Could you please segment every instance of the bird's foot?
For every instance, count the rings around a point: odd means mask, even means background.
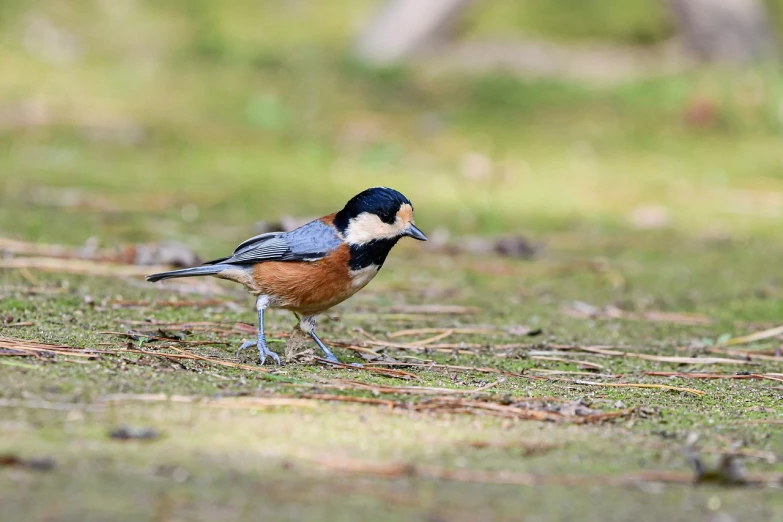
[[[244,349],[249,348],[255,346],[258,348],[260,358],[259,361],[259,365],[263,365],[267,356],[271,357],[277,365],[280,365],[281,363],[279,356],[274,352],[270,350],[265,344],[258,341],[245,341],[242,345],[238,350],[236,356],[238,359],[240,354]]]
[[[323,357],[327,362],[337,364],[343,364],[334,354],[330,353],[328,354],[327,354]]]
[[[363,365],[354,363],[350,364],[346,364],[341,362],[321,340],[315,332],[313,328],[313,324],[311,321],[309,332],[308,332],[311,337],[317,344],[324,354],[323,360],[328,364],[337,364],[345,366],[363,367]]]
[[[348,366],[358,368],[363,368],[364,365],[357,363],[344,363],[340,361],[337,357],[332,354],[328,356],[318,359],[325,364],[330,364],[344,366]]]

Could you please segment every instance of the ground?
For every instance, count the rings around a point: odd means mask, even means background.
[[[689,439],[699,435],[694,449],[712,470],[721,454],[741,454],[750,482],[783,473],[780,337],[736,338],[778,327],[783,313],[783,282],[780,278],[781,153],[780,79],[766,70],[703,70],[597,88],[565,81],[525,81],[508,75],[438,76],[423,68],[370,70],[347,59],[342,38],[368,8],[362,1],[346,18],[291,2],[285,17],[259,17],[262,32],[243,9],[215,9],[196,1],[185,11],[132,3],[67,8],[46,1],[33,8],[11,1],[0,10],[4,39],[0,59],[14,74],[0,75],[0,163],[0,235],[25,242],[26,253],[0,258],[0,340],[17,344],[0,346],[0,518],[4,520],[196,520],[319,519],[518,520],[775,520],[783,510],[779,486],[700,483],[685,454]],[[372,284],[319,322],[321,335],[345,361],[366,363],[366,369],[328,368],[308,359],[259,369],[251,352],[235,357],[240,341],[253,336],[253,298],[225,281],[145,283],[145,266],[56,259],[44,270],[33,261],[57,252],[41,244],[64,244],[84,258],[139,242],[179,241],[204,259],[222,255],[258,230],[256,222],[331,213],[359,190],[380,183],[398,188],[414,202],[417,224],[433,239],[426,244],[403,240]],[[282,354],[294,317],[271,311],[267,326],[272,348]],[[538,247],[530,258],[501,256],[491,247],[498,236]],[[53,54],[49,39],[74,42],[72,55]],[[29,341],[69,347],[54,356]],[[374,365],[360,354],[390,358],[395,365]],[[475,24],[479,33],[497,23],[498,17]],[[300,24],[311,24],[313,32],[293,31]]]
[[[2,490],[15,493],[3,506],[7,513],[81,519],[91,511],[99,520],[113,510],[127,517],[251,519],[265,513],[280,518],[364,518],[369,512],[426,519],[511,519],[522,509],[554,518],[622,519],[645,508],[651,518],[691,519],[714,510],[766,521],[781,505],[777,491],[680,484],[656,487],[601,485],[625,474],[654,471],[692,473],[682,451],[689,433],[699,433],[699,445],[709,451],[746,451],[750,473],[777,473],[783,442],[779,425],[751,421],[780,419],[781,381],[647,377],[645,371],[672,371],[726,374],[780,372],[780,363],[683,365],[566,351],[552,345],[621,347],[631,353],[705,358],[718,337],[762,328],[779,316],[778,289],[756,281],[774,281],[777,251],[750,244],[735,250],[722,241],[701,243],[660,236],[669,246],[662,261],[651,246],[637,245],[630,236],[570,249],[553,240],[543,260],[531,261],[421,253],[415,245],[402,245],[374,283],[322,324],[323,338],[359,346],[369,338],[353,330],[357,327],[380,339],[405,328],[496,329],[498,334],[451,334],[448,343],[465,342],[475,354],[417,353],[417,357],[467,369],[409,369],[417,380],[374,375],[361,370],[327,368],[310,363],[289,364],[268,374],[192,360],[179,361],[122,351],[127,348],[175,354],[168,342],[132,341],[100,332],[156,331],[157,325],[140,326],[133,321],[162,321],[183,324],[209,321],[225,326],[225,331],[192,333],[186,340],[213,340],[215,345],[173,345],[200,356],[234,363],[236,346],[251,330],[231,331],[237,321],[252,321],[252,299],[229,287],[218,298],[221,304],[128,280],[35,274],[35,287],[20,272],[4,272],[4,311],[31,325],[5,329],[5,335],[112,352],[89,362],[65,356],[39,360],[6,357],[0,380],[3,398],[3,452],[29,458],[54,457],[57,467],[45,473],[8,468]],[[464,400],[489,398],[510,404],[550,397],[548,404],[580,400],[599,413],[634,408],[625,417],[591,425],[573,424],[574,418],[545,422],[467,413],[413,411],[432,397],[388,390],[384,393],[356,390],[357,381],[383,387],[406,386],[469,390],[493,385],[484,392],[468,393]],[[461,470],[526,473],[556,481],[584,477],[588,482],[575,487],[469,484],[388,471],[398,464]],[[595,303],[622,302],[628,310],[668,310],[710,317],[710,324],[679,325],[698,316],[673,317],[675,323],[628,319],[586,319],[570,316],[563,310],[576,300]],[[466,316],[386,313],[391,307],[425,303],[478,307],[478,313]],[[122,425],[159,431],[159,441],[117,441],[107,435]],[[606,388],[578,384],[579,380],[604,383],[662,384],[699,390],[705,394],[662,389]],[[287,313],[271,313],[268,332],[279,337],[294,324]],[[399,401],[396,407],[333,402],[335,397]],[[266,405],[251,398],[316,397],[299,403]],[[540,380],[472,371],[471,367],[500,369]],[[754,353],[767,353],[779,343],[755,343]],[[715,288],[716,271],[736,287]],[[174,299],[196,301],[193,306],[165,307]],[[338,347],[337,352],[348,361],[360,361],[356,354]],[[538,337],[521,336],[524,326],[543,330]],[[602,365],[599,371],[586,372],[579,361]],[[601,270],[591,269],[587,260],[604,259]],[[255,358],[249,354],[240,361],[252,367]],[[412,341],[415,337],[396,337],[389,342]],[[396,358],[409,352],[386,349]],[[575,362],[549,361],[548,355]],[[711,467],[717,457],[704,453]],[[755,269],[734,271],[735,264]],[[283,342],[271,345],[283,353]],[[499,348],[512,342],[520,348]]]

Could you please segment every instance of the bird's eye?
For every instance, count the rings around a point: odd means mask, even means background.
[[[387,212],[379,212],[377,215],[382,222],[389,224],[393,224],[395,220],[396,216],[397,215]]]

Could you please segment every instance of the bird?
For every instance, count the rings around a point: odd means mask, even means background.
[[[392,248],[403,236],[426,242],[427,237],[414,223],[413,205],[402,193],[387,187],[374,187],[365,190],[350,199],[341,210],[314,220],[288,232],[269,232],[252,237],[239,244],[231,255],[207,262],[200,266],[153,274],[145,278],[151,282],[174,278],[201,276],[212,276],[241,284],[256,297],[258,324],[257,338],[242,343],[236,357],[244,350],[255,346],[259,353],[259,364],[263,365],[267,357],[280,364],[280,357],[268,347],[264,331],[264,314],[267,309],[284,309],[293,312],[299,321],[299,328],[316,343],[329,363],[341,364],[338,359],[316,334],[316,317],[352,296],[367,285],[379,272]]]

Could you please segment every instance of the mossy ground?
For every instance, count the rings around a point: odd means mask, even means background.
[[[532,381],[510,377],[493,388],[491,393],[513,397],[552,396],[568,400],[584,399],[599,411],[638,406],[644,413],[602,425],[577,426],[462,415],[433,415],[368,406],[323,403],[315,408],[216,409],[197,404],[104,404],[101,399],[112,394],[167,394],[209,398],[241,395],[292,396],[316,392],[373,397],[372,393],[320,389],[320,380],[342,378],[384,385],[405,384],[391,378],[304,364],[283,366],[273,376],[190,361],[179,364],[149,356],[123,353],[85,362],[24,360],[25,367],[0,367],[3,407],[3,451],[28,456],[53,456],[58,464],[53,472],[5,471],[6,513],[72,518],[120,516],[130,519],[171,516],[206,520],[224,516],[239,520],[265,515],[277,518],[361,518],[377,512],[390,519],[409,517],[424,519],[513,519],[522,510],[567,520],[580,513],[583,519],[621,519],[645,509],[650,519],[704,517],[714,508],[750,519],[767,519],[781,507],[778,492],[677,485],[643,490],[599,486],[602,477],[649,470],[688,471],[681,449],[689,432],[700,433],[702,446],[728,450],[733,443],[780,456],[783,442],[779,425],[744,423],[756,419],[780,419],[782,391],[773,381],[725,380],[706,381],[645,377],[641,372],[689,369],[669,364],[622,358],[579,357],[605,366],[600,374],[625,374],[621,380],[590,376],[562,376],[604,382],[664,383],[706,391],[703,397],[667,390],[587,387],[562,381]],[[779,317],[778,302],[748,280],[746,293],[711,287],[713,265],[680,261],[675,247],[668,260],[646,259],[632,237],[616,238],[629,248],[606,258],[611,269],[624,277],[623,289],[615,288],[604,273],[571,268],[601,255],[601,246],[586,246],[582,255],[558,248],[555,239],[543,259],[528,262],[415,252],[416,245],[402,246],[373,284],[320,325],[324,339],[360,343],[364,338],[352,329],[358,326],[377,336],[408,327],[492,325],[503,328],[526,324],[544,329],[540,339],[505,334],[452,337],[470,343],[600,344],[626,347],[628,351],[664,355],[692,355],[695,341],[749,331],[751,318],[763,323]],[[8,335],[79,346],[121,350],[128,342],[100,331],[122,331],[126,321],[252,321],[252,299],[229,286],[220,298],[237,306],[161,309],[154,302],[171,299],[171,291],[130,281],[35,274],[42,286],[64,289],[55,296],[6,289],[4,311],[35,326],[6,329]],[[596,477],[596,487],[582,488],[469,485],[414,478],[386,480],[371,477],[333,476],[318,463],[335,459],[374,463],[400,463],[483,470],[525,471],[543,475],[586,475]],[[715,321],[710,325],[688,326],[638,321],[576,319],[563,315],[561,308],[574,300],[706,314]],[[578,365],[529,359],[518,349],[519,358],[418,354],[448,364],[499,368],[520,373],[537,368],[578,372]],[[474,316],[387,317],[382,310],[397,303],[436,303],[477,305],[482,311]],[[475,388],[497,380],[492,374],[415,371],[424,387]],[[769,261],[751,277],[757,281],[773,281],[775,252],[744,245],[729,266]],[[124,424],[159,429],[164,438],[149,442],[122,442],[107,438],[108,430]],[[239,337],[227,337],[232,345],[186,347],[191,352],[232,362]],[[543,455],[528,456],[513,446],[474,448],[470,442],[556,444]],[[670,242],[707,260],[717,247],[671,237]],[[287,313],[270,313],[269,333],[287,332],[295,320]],[[5,272],[3,288],[29,287],[22,274]],[[752,459],[747,463],[752,472],[781,470],[781,465]],[[118,299],[151,301],[148,307],[114,308],[111,303]],[[662,278],[687,269],[690,283],[661,284]],[[706,366],[703,371],[725,373],[748,370],[739,366]],[[780,371],[779,362],[753,366],[753,372]],[[227,341],[210,334],[192,334],[187,339]],[[488,276],[479,272],[488,266],[508,274]],[[357,360],[350,351],[336,349],[343,359]],[[155,352],[156,343],[130,343]],[[64,411],[36,408],[55,405]],[[752,318],[736,310],[753,310]]]
[[[650,355],[707,356],[718,340],[778,325],[783,315],[781,224],[781,79],[768,71],[703,71],[600,88],[557,81],[525,81],[501,74],[482,77],[440,76],[418,69],[369,70],[345,58],[348,35],[370,9],[369,2],[344,2],[342,12],[319,2],[265,5],[264,15],[243,3],[121,4],[6,1],[0,9],[3,108],[0,138],[0,235],[24,240],[80,245],[92,236],[107,248],[133,241],[181,240],[205,258],[217,257],[254,233],[254,221],[332,212],[362,188],[383,183],[401,189],[416,205],[417,225],[432,235],[516,233],[545,246],[539,258],[525,261],[478,253],[447,254],[410,241],[398,245],[377,280],[319,324],[325,341],[362,342],[357,326],[378,337],[411,327],[493,326],[496,335],[451,335],[447,341],[487,345],[472,355],[414,354],[437,362],[538,374],[534,370],[580,371],[579,364],[537,359],[521,348],[501,359],[491,349],[498,344],[607,345]],[[608,487],[600,479],[643,470],[688,471],[681,451],[689,432],[700,433],[702,447],[724,451],[734,444],[777,456],[777,462],[749,459],[750,472],[780,472],[783,436],[780,426],[746,421],[781,418],[781,382],[750,380],[692,380],[645,376],[644,371],[688,371],[694,368],[633,358],[577,356],[605,367],[596,375],[551,375],[548,381],[507,377],[488,391],[495,396],[583,399],[596,409],[640,408],[632,417],[592,426],[505,420],[485,416],[430,414],[354,404],[227,410],[196,403],[105,403],[108,394],[165,394],[199,399],[242,395],[293,396],[319,391],[319,380],[342,378],[377,384],[473,389],[497,381],[497,374],[411,369],[422,381],[409,383],[360,371],[289,364],[271,374],[123,352],[88,361],[2,357],[0,361],[0,453],[56,458],[54,470],[0,469],[0,520],[99,520],[415,519],[426,520],[696,520],[727,512],[739,520],[775,520],[783,510],[780,491],[691,485]],[[143,328],[133,321],[252,323],[252,298],[227,282],[211,285],[209,295],[185,294],[175,285],[154,286],[137,279],[4,270],[0,274],[0,320],[33,323],[25,327],[1,325],[2,335],[120,352],[129,340],[100,332]],[[596,477],[593,487],[487,485],[407,477],[392,479],[336,473],[322,463],[328,459]],[[577,319],[563,312],[576,301],[634,312],[655,311],[701,314],[712,321],[698,326],[630,319]],[[78,54],[62,63],[26,38],[43,20],[77,42]],[[182,349],[232,362],[241,336],[196,332],[187,339],[215,342]],[[473,315],[389,314],[389,308],[403,303],[477,306]],[[706,392],[703,396],[657,389],[589,387],[573,380],[681,385]],[[164,436],[150,442],[114,441],[106,433],[121,424],[154,428]],[[501,445],[476,449],[470,441],[551,443],[557,446],[539,456]],[[470,26],[480,34],[514,22],[500,5]],[[753,366],[707,365],[703,372],[781,372],[781,362],[768,360]],[[268,333],[288,333],[295,322],[290,313],[270,312]],[[157,305],[173,299],[220,299],[221,305],[172,307]],[[629,222],[629,212],[652,205],[653,223]],[[537,338],[504,331],[522,325],[543,330]],[[749,347],[773,353],[781,340],[769,339]],[[641,34],[666,32],[643,16]],[[131,341],[133,347],[156,351],[166,343]],[[350,397],[374,397],[368,392],[327,390]],[[357,362],[356,354],[337,347],[338,356]],[[633,32],[622,22],[621,42]],[[282,354],[282,338],[271,347]]]

